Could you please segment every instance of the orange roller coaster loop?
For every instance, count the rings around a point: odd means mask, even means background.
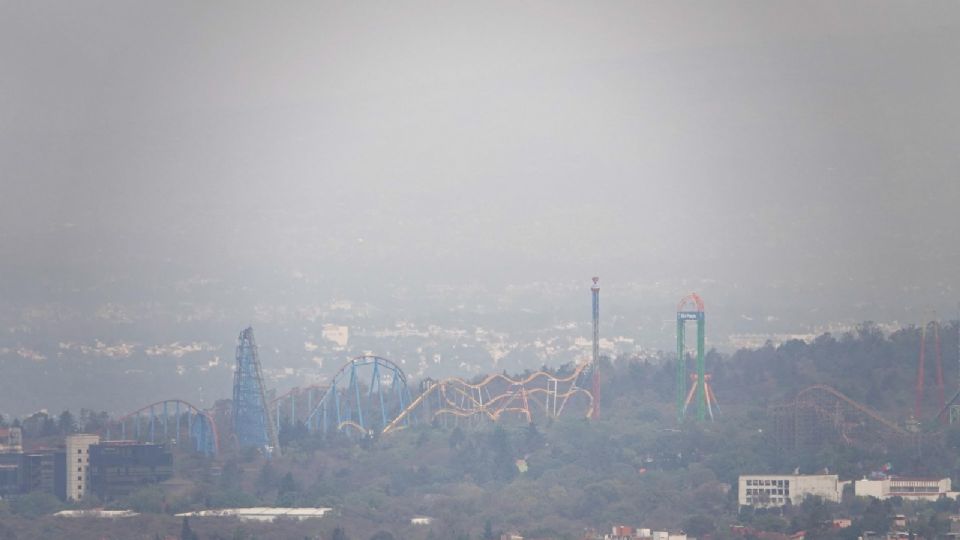
[[[383,434],[399,429],[404,420],[423,408],[432,398],[436,403],[430,414],[430,418],[435,419],[445,415],[462,418],[485,418],[495,422],[500,420],[504,414],[519,414],[529,422],[533,419],[531,401],[540,410],[551,416],[559,416],[564,410],[570,398],[581,394],[589,401],[585,416],[589,417],[594,398],[591,392],[577,384],[584,370],[591,366],[587,362],[577,366],[569,375],[561,376],[544,371],[537,371],[518,379],[499,373],[491,374],[475,384],[456,377],[433,382],[396,417],[384,428]],[[561,391],[560,385],[568,385]]]

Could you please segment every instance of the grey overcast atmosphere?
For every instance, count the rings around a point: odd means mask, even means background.
[[[176,393],[207,405],[230,394],[233,348],[240,329],[254,325],[270,385],[281,390],[330,376],[349,356],[370,352],[395,359],[412,376],[469,375],[589,359],[590,276],[600,276],[604,354],[654,356],[675,346],[673,323],[678,299],[695,290],[706,300],[709,346],[725,351],[829,331],[839,333],[870,320],[889,330],[957,316],[960,220],[960,2],[386,2],[0,1],[0,363],[8,373],[48,377],[56,391],[40,397],[9,377],[0,378],[0,413],[84,407],[120,413]],[[94,377],[116,391],[91,395],[78,389]],[[568,340],[551,349],[540,344],[559,335]]]

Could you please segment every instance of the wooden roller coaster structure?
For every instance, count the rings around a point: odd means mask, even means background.
[[[800,391],[792,401],[775,406],[771,410],[773,422],[773,435],[782,448],[801,449],[831,442],[846,445],[870,448],[885,448],[889,445],[911,441],[916,435],[883,417],[875,410],[848,397],[831,386],[818,384]]]

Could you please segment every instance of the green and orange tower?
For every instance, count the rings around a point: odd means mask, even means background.
[[[678,422],[685,419],[690,398],[696,398],[696,420],[701,421],[706,419],[708,408],[708,402],[710,398],[705,370],[704,348],[705,344],[705,320],[704,303],[698,294],[692,293],[682,299],[678,305],[676,334],[677,338],[676,395]],[[697,340],[696,373],[691,375],[692,384],[689,393],[685,392],[687,385],[687,365],[685,347],[685,330],[687,321],[696,321],[697,327]]]

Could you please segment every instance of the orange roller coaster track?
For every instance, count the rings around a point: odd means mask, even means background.
[[[418,414],[431,420],[445,416],[474,419],[486,419],[494,422],[498,421],[506,414],[516,414],[530,422],[541,410],[546,417],[559,417],[576,395],[583,395],[586,400],[585,417],[589,417],[593,409],[594,395],[579,384],[584,371],[589,368],[590,364],[579,364],[570,375],[563,376],[543,371],[538,371],[517,379],[499,373],[490,375],[478,382],[472,383],[456,377],[433,382],[383,429],[384,434],[403,427],[406,420]]]

